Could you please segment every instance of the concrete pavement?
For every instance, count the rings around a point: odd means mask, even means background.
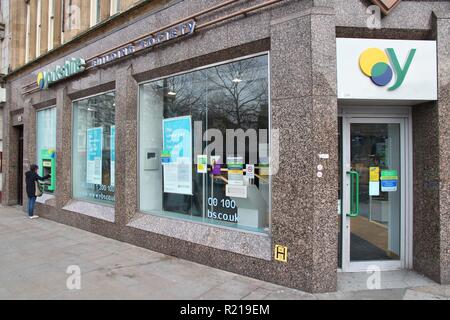
[[[168,256],[43,219],[30,220],[18,208],[0,207],[0,299],[188,299],[249,299],[253,300],[268,299],[439,299],[450,299],[450,286],[441,286],[412,272],[404,271],[381,273],[381,290],[367,290],[367,274],[339,274],[339,292],[327,294],[310,294],[238,275]],[[80,284],[82,289],[68,289],[68,285],[72,288]],[[80,277],[76,276],[80,270]]]

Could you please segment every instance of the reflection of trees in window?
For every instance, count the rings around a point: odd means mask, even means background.
[[[190,115],[194,121],[203,121],[203,130],[212,129],[218,129],[223,135],[224,151],[226,147],[226,129],[240,129],[244,130],[253,129],[257,131],[261,129],[268,129],[268,89],[267,66],[267,56],[261,56],[185,74],[164,79],[151,84],[153,90],[162,99],[164,107],[164,118],[170,118]],[[202,147],[206,147],[207,142],[205,140]],[[245,156],[248,157],[248,149]],[[258,152],[253,149],[253,153]]]
[[[192,115],[193,119],[202,119],[205,113],[205,93],[204,82],[202,79],[198,79],[196,73],[192,73],[163,80],[163,87],[159,88],[164,96],[164,118],[179,117],[179,116]]]
[[[218,129],[225,133],[225,129],[259,129],[268,127],[268,97],[267,56],[241,61],[165,79],[157,82],[152,85],[153,90],[163,96],[164,104],[164,118],[177,117],[187,115],[191,115],[193,119],[206,120],[204,115],[208,114],[208,124],[210,128]]]
[[[108,94],[109,95],[104,95],[96,97],[90,98],[88,104],[87,111],[91,112],[91,116],[93,117],[93,126],[103,126],[105,130],[109,130],[109,127],[115,123],[115,112],[114,95]]]
[[[266,57],[245,60],[205,70],[208,81],[208,109],[209,117],[214,124],[215,128],[224,131],[226,129],[256,129],[267,128],[268,124],[267,118],[268,90],[268,85],[265,61]]]
[[[73,103],[76,109],[75,114],[77,118],[76,136],[77,140],[76,146],[78,154],[78,158],[75,164],[77,168],[75,172],[83,174],[83,178],[79,178],[83,186],[81,187],[82,191],[87,193],[92,192],[96,193],[98,186],[88,185],[85,178],[86,173],[87,129],[98,127],[103,127],[102,172],[102,184],[109,185],[111,181],[111,174],[110,170],[111,162],[110,152],[111,132],[111,128],[115,123],[115,94],[112,92],[88,98]],[[103,194],[107,195],[114,196],[114,191],[104,191]]]
[[[226,156],[232,156],[236,151],[226,150],[226,129],[256,130],[247,135],[254,142],[253,133],[258,134],[260,129],[268,129],[268,98],[267,55],[253,58],[170,77],[145,84],[141,97],[141,125],[151,134],[156,131],[155,136],[160,137],[160,128],[149,128],[145,117],[151,117],[155,120],[186,116],[191,116],[193,121],[201,121],[203,125],[203,135],[207,129],[218,129],[222,134],[224,146],[222,150],[214,149],[214,153],[224,150],[221,161],[226,164]],[[212,198],[232,202],[226,195],[225,180],[215,178],[211,175],[197,174],[196,165],[192,163],[193,195],[185,195],[168,193],[164,192],[164,175],[160,178],[161,184],[162,211],[207,218],[209,223],[216,221],[208,216],[208,211],[219,212],[233,217],[237,215],[237,206],[228,207],[209,205],[207,199]],[[240,149],[247,163],[258,164],[250,161],[258,161],[257,157],[259,144],[250,146],[247,142],[245,150]],[[251,181],[258,189],[262,184],[266,186],[260,190],[269,200],[267,182],[256,178]],[[217,138],[215,133],[202,138],[213,140]],[[268,143],[268,138],[264,137],[257,143]],[[214,141],[203,141],[203,148]],[[142,209],[153,211],[153,204],[149,204],[149,208]],[[231,220],[227,218],[226,225],[232,226]],[[141,150],[148,146],[140,144]],[[195,137],[196,132],[193,132],[193,139],[201,137]],[[199,142],[194,140],[193,147]],[[243,139],[235,139],[240,143]],[[146,186],[141,184],[144,191]],[[225,171],[222,176],[226,178]]]

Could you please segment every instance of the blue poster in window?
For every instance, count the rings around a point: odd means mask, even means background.
[[[163,150],[168,154],[170,154],[169,162],[164,163],[164,192],[169,193],[183,194],[192,195],[192,131],[191,116],[186,116],[184,117],[169,118],[163,120]]]
[[[111,186],[115,186],[115,126],[111,126],[110,141],[110,184]]]
[[[171,162],[178,162],[180,158],[183,162],[186,159],[191,160],[192,156],[191,147],[192,143],[191,126],[191,119],[190,115],[185,117],[169,118],[163,120],[163,149],[168,151],[171,156]]]
[[[102,160],[103,138],[103,127],[93,128],[87,129],[87,156],[86,179],[86,183],[97,184],[102,184]]]

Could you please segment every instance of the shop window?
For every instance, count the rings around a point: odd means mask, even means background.
[[[77,199],[104,204],[113,205],[115,200],[115,94],[111,92],[73,102],[73,171],[72,175],[73,187],[73,197]]]
[[[44,176],[50,173],[51,178],[43,182],[44,186],[44,192],[48,193],[52,193],[55,191],[56,183],[56,108],[54,107],[49,108],[37,111],[36,116],[37,125],[36,146],[37,164],[39,168],[39,175]]]
[[[268,55],[261,55],[158,80],[140,85],[140,122],[139,161],[140,211],[147,213],[185,219],[256,232],[269,232],[270,185],[269,168],[269,108],[268,85]]]

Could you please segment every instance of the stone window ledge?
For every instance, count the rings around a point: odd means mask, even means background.
[[[96,204],[78,200],[71,200],[61,209],[68,211],[74,212],[95,218],[103,220],[114,223],[115,221],[115,211],[114,207],[112,207]]]
[[[243,255],[261,259],[271,261],[271,238],[267,235],[235,230],[228,228],[224,228],[206,224],[147,214],[137,213],[132,220],[126,226],[178,239],[221,250],[232,252]]]
[[[51,194],[48,194],[44,193],[41,197],[37,197],[36,202],[37,203],[54,207],[56,207],[56,199],[55,195]]]

